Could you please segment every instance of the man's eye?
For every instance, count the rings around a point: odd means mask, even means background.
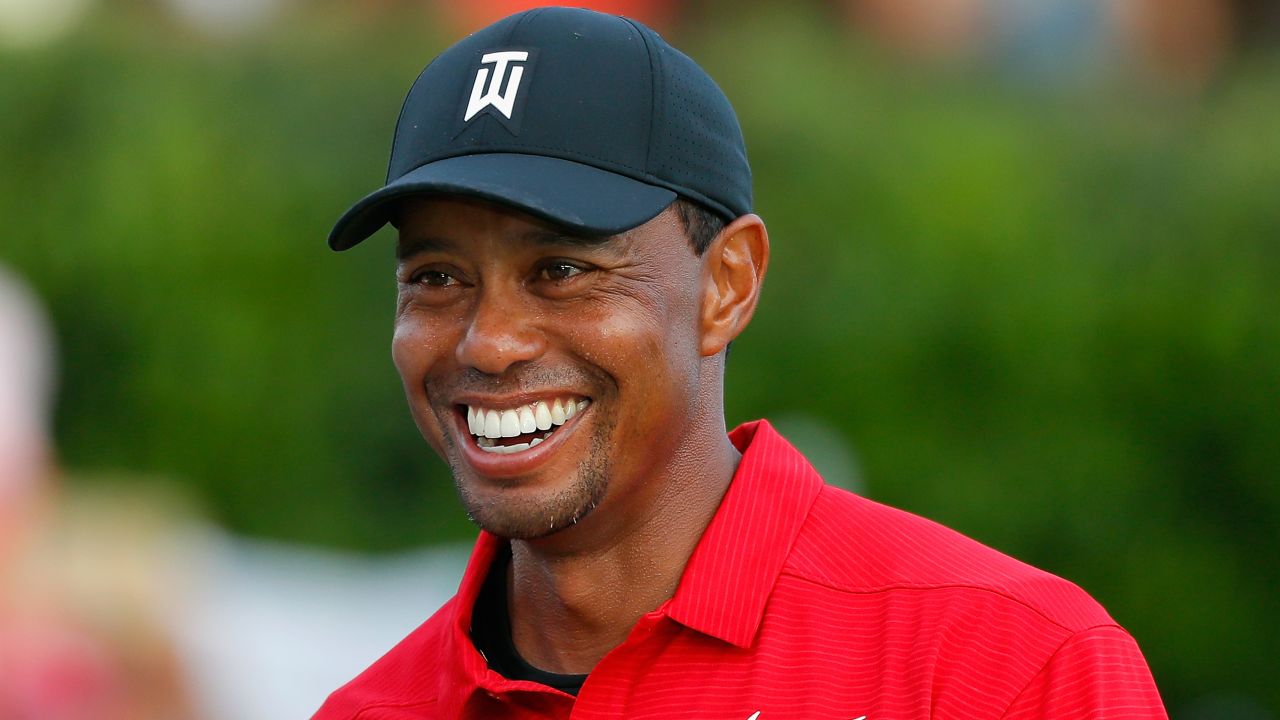
[[[553,262],[543,267],[540,273],[540,278],[554,281],[567,279],[584,272],[584,269],[568,262]]]
[[[413,278],[413,282],[424,285],[441,287],[457,283],[455,279],[447,273],[433,270],[427,270],[417,273]]]

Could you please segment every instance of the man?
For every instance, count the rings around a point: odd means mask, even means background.
[[[769,243],[763,221],[752,213],[751,179],[739,126],[727,99],[699,67],[638,22],[561,7],[516,14],[462,40],[432,61],[409,92],[397,128],[387,185],[355,205],[335,226],[329,245],[345,250],[391,221],[399,230],[394,358],[415,421],[427,442],[450,464],[464,508],[482,531],[457,597],[323,705],[317,719],[474,718],[1163,718],[1160,700],[1134,641],[1079,589],[921,519],[826,486],[801,455],[762,420],[725,433],[722,393],[727,347],[751,319],[768,263]]]

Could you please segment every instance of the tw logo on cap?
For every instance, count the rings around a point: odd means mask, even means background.
[[[522,83],[527,81],[526,69],[531,68],[532,62],[530,50],[503,50],[484,54],[481,58],[481,64],[476,73],[465,112],[462,119],[463,123],[469,122],[484,110],[489,109],[513,132],[517,129],[514,124],[518,101],[522,99]]]

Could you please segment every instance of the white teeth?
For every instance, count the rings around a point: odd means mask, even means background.
[[[537,426],[533,411],[528,405],[520,408],[518,412],[521,434],[530,433],[537,431]]]
[[[544,438],[540,437],[536,437],[527,443],[519,443],[507,446],[498,445],[494,444],[493,440],[485,437],[481,437],[477,439],[477,444],[482,450],[497,454],[511,454],[527,450],[543,442]]]
[[[466,417],[469,432],[479,438],[486,439],[510,438],[553,429],[563,424],[584,410],[589,404],[590,400],[556,399],[549,404],[544,400],[517,408],[501,410],[467,406]],[[498,447],[491,443],[481,443],[487,449]]]
[[[545,402],[539,401],[535,406],[534,414],[537,430],[549,430],[553,424],[549,408]]]
[[[507,446],[498,445],[488,446],[481,446],[481,449],[496,454],[511,454],[527,450],[532,446],[531,443],[520,443]]]
[[[502,437],[516,437],[521,434],[519,418],[517,412],[513,410],[506,410],[501,413],[501,423],[500,428]]]

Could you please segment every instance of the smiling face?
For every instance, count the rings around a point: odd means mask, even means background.
[[[689,460],[689,437],[723,430],[722,410],[706,399],[719,397],[719,360],[710,361],[700,318],[709,280],[705,260],[694,253],[681,224],[670,209],[634,230],[604,240],[564,236],[553,226],[493,204],[457,198],[433,197],[407,200],[400,215],[397,312],[392,353],[416,423],[425,438],[450,465],[465,509],[476,523],[500,537],[536,539],[576,524],[598,507],[616,523],[661,504],[659,497],[682,475],[673,465]]]

